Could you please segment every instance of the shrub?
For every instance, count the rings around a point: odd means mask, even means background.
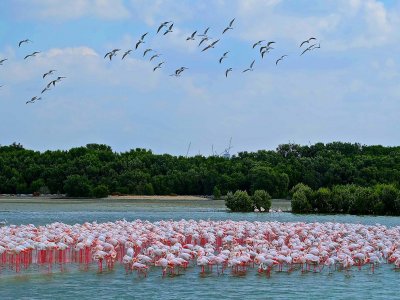
[[[105,185],[99,185],[94,188],[92,193],[95,198],[103,198],[108,197],[109,193],[109,190],[107,186]]]
[[[295,192],[296,193],[297,191],[301,191],[306,194],[305,195],[307,199],[311,199],[312,195],[312,190],[309,186],[302,183],[299,183],[293,187],[292,188],[289,192],[289,194],[291,197],[292,198]]]
[[[253,210],[252,200],[251,199],[246,191],[242,191],[238,190],[233,194],[229,191],[225,200],[225,204],[231,211],[236,212],[248,212]]]
[[[214,186],[213,193],[213,198],[216,200],[221,199],[221,193],[220,189],[216,186]]]
[[[264,190],[256,190],[251,198],[253,206],[254,206],[259,209],[262,207],[263,208],[268,212],[271,207],[271,196]]]
[[[396,205],[399,200],[399,192],[394,185],[386,184],[380,184],[376,186],[375,187],[375,193],[378,198],[382,203],[384,207],[384,211],[388,214],[392,215],[396,215],[399,213],[398,210],[398,205]]]
[[[313,193],[313,199],[311,200],[313,208],[316,209],[317,212],[322,213],[328,213],[333,212],[331,205],[331,192],[329,188],[319,188],[318,190]]]
[[[309,201],[308,200],[305,192],[301,190],[299,190],[295,192],[292,197],[291,204],[292,212],[297,213],[307,213],[311,211],[312,209],[312,207]]]

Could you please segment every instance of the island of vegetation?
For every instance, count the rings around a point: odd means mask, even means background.
[[[368,146],[357,143],[332,142],[311,145],[283,144],[278,146],[276,150],[260,150],[256,152],[241,152],[228,159],[217,156],[174,156],[167,154],[155,154],[150,150],[139,148],[122,153],[114,152],[110,146],[99,144],[90,144],[72,149],[40,152],[27,149],[16,143],[6,146],[0,146],[0,194],[65,194],[71,197],[103,197],[110,194],[163,195],[214,195],[216,199],[226,194],[227,207],[234,211],[247,211],[260,208],[267,209],[270,198],[292,198],[292,211],[300,213],[336,213],[400,215],[399,185],[400,181],[400,147],[388,147],[377,145]],[[237,201],[238,197],[248,204],[246,205]],[[264,206],[259,205],[260,196]]]

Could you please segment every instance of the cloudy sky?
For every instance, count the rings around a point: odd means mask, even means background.
[[[210,155],[212,144],[217,152],[222,152],[232,136],[232,152],[274,149],[281,143],[293,142],[301,144],[340,141],[368,144],[400,145],[400,0],[220,0],[216,1],[156,0],[1,0],[0,5],[0,60],[7,58],[0,67],[0,145],[7,145],[16,141],[33,150],[66,149],[91,143],[108,143],[116,152],[138,147],[150,149],[154,152],[184,155],[191,141],[190,155]],[[193,42],[185,39],[194,31],[202,32],[208,27],[208,35],[215,40],[220,39],[213,49],[202,52],[202,47],[198,47],[199,37]],[[262,60],[257,49],[252,49],[252,44],[259,40],[275,41],[274,48]],[[316,38],[322,47],[301,55],[300,43],[311,36]],[[38,96],[47,83],[58,76],[67,77],[42,95],[42,100],[26,105],[33,96]],[[174,21],[173,33],[164,34],[155,32],[162,21]],[[121,52],[134,48],[141,35],[149,31],[141,45],[122,61]],[[143,58],[143,51],[150,47],[162,55],[149,63],[150,54]],[[115,48],[122,49],[112,61],[103,58],[106,53]],[[168,76],[181,66],[189,68],[179,77]],[[222,31],[234,17],[233,29],[221,36]],[[219,65],[218,59],[225,51],[230,51],[227,58]],[[56,73],[43,79],[42,75],[50,69],[56,69]],[[242,73],[254,60],[254,71]],[[161,69],[153,72],[154,65],[165,60]],[[18,46],[18,41],[29,38],[32,42]],[[23,58],[34,51],[41,51],[36,57]],[[275,61],[282,55],[289,55],[276,66]],[[232,67],[232,71],[225,79],[225,69]]]

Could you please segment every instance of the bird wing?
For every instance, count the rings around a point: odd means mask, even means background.
[[[219,40],[219,39],[215,41],[210,45],[213,46],[220,41]]]
[[[251,69],[245,69],[243,72],[243,73],[249,71]]]
[[[254,59],[250,66],[250,70],[252,68],[255,62],[255,61]]]
[[[33,55],[31,54],[27,55],[23,58],[25,59]]]
[[[281,59],[282,61],[282,58],[279,58],[276,62],[276,66]]]
[[[157,30],[157,33],[159,33],[159,31],[166,25],[164,23],[160,25]]]
[[[200,42],[198,46],[200,46],[204,41],[208,39],[209,38],[204,37],[206,38],[203,38]]]
[[[307,48],[300,54],[300,56],[304,54],[305,52],[310,50],[311,49]]]
[[[273,41],[271,41],[267,43],[267,47],[271,46],[269,45],[276,43]]]
[[[306,43],[310,43],[308,42],[310,41],[307,40],[303,41],[300,45],[301,48],[303,44]]]
[[[18,45],[20,47],[23,42],[24,41],[20,41]]]
[[[147,31],[146,33],[141,36],[141,40],[145,39],[144,38],[148,33]]]
[[[208,31],[210,28],[209,26],[204,32],[203,34],[206,35]]]
[[[143,42],[139,40],[136,44],[135,49],[139,48],[137,47]]]
[[[202,52],[207,50],[208,49],[212,47],[213,46],[209,45],[203,49]]]
[[[221,34],[225,34],[224,33],[231,28],[227,27],[223,30],[223,33]]]
[[[314,37],[310,37],[308,40],[308,41],[315,40],[317,39]]]
[[[221,63],[224,58],[224,56],[223,56],[219,59],[219,63]]]
[[[229,26],[230,28],[235,20],[235,17],[234,20],[233,18],[229,24]]]
[[[104,57],[105,58],[112,52],[107,52]]]

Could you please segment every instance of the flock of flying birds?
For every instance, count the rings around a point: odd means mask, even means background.
[[[206,28],[200,35],[196,29],[191,35],[186,38],[186,41],[192,41],[199,40],[198,47],[203,46],[201,52],[204,52],[215,47],[220,41],[223,35],[230,30],[232,30],[235,19],[234,17],[223,30],[221,37],[217,39],[213,39],[209,34],[210,27]],[[148,57],[150,62],[157,62],[153,67],[153,72],[161,68],[167,62],[163,61],[157,61],[162,54],[151,48],[147,48],[143,51],[142,58]],[[277,43],[274,41],[259,40],[252,45],[253,50],[258,48],[261,58],[261,59],[273,49],[273,45]],[[299,47],[301,51],[300,56],[306,53],[321,47],[314,36],[302,41]],[[157,36],[161,32],[164,36],[173,32],[174,23],[171,21],[166,21],[161,23],[157,29],[156,34]],[[149,32],[145,32],[136,43],[134,48],[124,51],[121,59],[123,60],[134,51],[139,51],[141,45],[146,43],[145,39]],[[57,78],[53,79],[45,86],[41,92],[42,94],[49,90],[66,77],[64,76],[57,76]],[[107,58],[111,61],[122,49],[115,48],[104,55],[105,60]],[[176,69],[170,76],[179,77],[188,68],[183,66]],[[253,70],[256,61],[254,58],[247,69],[242,70],[242,74]],[[225,51],[219,59],[219,64],[222,64],[225,59],[228,58],[229,51]],[[33,96],[30,100],[26,101],[26,104],[33,103],[43,98],[40,96]],[[289,55],[285,54],[277,58],[275,62],[276,66]],[[24,59],[34,57],[41,52],[39,51],[34,51],[34,52],[25,56]],[[42,75],[43,79],[57,71],[52,69]],[[27,38],[18,43],[19,48],[25,43],[33,42]],[[228,74],[233,71],[232,67],[225,68],[225,77],[228,77]],[[0,66],[9,59],[5,58],[0,60]]]
[[[211,27],[207,27],[200,35],[197,30],[187,37],[185,41],[194,41],[199,38],[198,48],[203,45],[201,52],[203,52],[215,47],[217,43],[221,40],[221,37],[217,39],[213,39],[208,33]],[[274,48],[271,46],[276,43],[272,41],[259,40],[251,46],[254,49],[258,47],[261,59]],[[320,48],[320,44],[317,45],[316,38],[311,37],[302,42],[299,47],[302,51],[300,55],[301,56],[309,51]],[[156,32],[156,35],[161,32],[164,36],[173,31],[174,22],[170,21],[165,21],[160,24]],[[145,38],[150,32],[147,32],[142,35],[135,45],[134,49],[129,49],[124,52],[123,51],[122,60],[134,50],[139,51],[139,46],[146,43]],[[150,62],[157,60],[162,54],[151,48],[146,48],[141,57],[146,57],[148,53],[152,54],[149,59]],[[110,62],[122,49],[115,48],[104,55],[104,58],[109,58]],[[183,71],[188,69],[187,67],[183,66],[174,71],[170,76],[180,77]],[[235,19],[234,17],[222,31],[223,36],[228,30],[232,30]],[[250,71],[252,71],[256,60],[254,59],[247,68],[242,71],[244,73]],[[219,63],[222,64],[223,60],[227,58],[230,51],[225,51],[219,59]],[[162,61],[153,66],[153,72],[162,67],[166,61]],[[289,55],[285,54],[276,59],[275,63],[276,65]],[[228,74],[233,71],[232,67],[225,68],[225,77],[228,77]],[[304,48],[305,43],[309,47]]]
[[[57,78],[53,79],[42,89],[41,94],[42,94],[51,89],[52,86],[55,87],[56,83],[60,82],[63,79],[67,77],[63,76],[57,76]],[[25,102],[26,104],[33,103],[37,101],[42,100],[42,96],[33,96],[31,99]],[[41,52],[39,51],[35,51],[25,56],[24,59],[25,60],[35,56]],[[42,75],[43,80],[44,79],[48,76],[52,75],[52,74],[57,71],[52,69]],[[29,43],[33,42],[29,39],[26,39],[19,41],[18,46],[19,49],[24,43]],[[5,58],[0,60],[0,65],[1,65],[7,60],[9,59]]]

